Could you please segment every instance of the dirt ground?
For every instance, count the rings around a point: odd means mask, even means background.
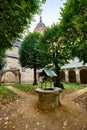
[[[72,90],[68,89],[62,90],[64,91],[60,93],[60,98],[61,106],[60,106],[54,111],[49,111],[51,112],[38,110],[37,106],[38,96],[37,94],[27,94],[18,90],[14,91],[21,96],[21,98],[12,103],[9,104],[0,109],[0,130],[87,130],[87,88],[85,89],[81,91],[81,90],[74,92]]]

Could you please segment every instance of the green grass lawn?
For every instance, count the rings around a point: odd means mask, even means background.
[[[12,86],[26,92],[34,93],[36,88],[39,86],[40,87],[41,87],[41,83],[40,83],[36,86],[35,86],[31,84],[12,84]],[[77,84],[65,84],[64,82],[64,88],[67,89],[72,89],[77,90],[85,88],[83,85]],[[48,83],[50,82],[46,83],[46,87],[50,87],[50,83]],[[45,87],[45,83],[44,82],[43,87]],[[54,83],[51,83],[51,88],[53,84]]]
[[[13,101],[17,99],[19,96],[16,95],[16,94],[5,87],[4,86],[0,86],[0,102],[1,104],[5,104]]]
[[[34,93],[35,92],[35,88],[38,87],[31,84],[12,84],[12,86],[26,92]]]
[[[71,83],[67,84],[64,83],[64,88],[66,88],[70,89],[68,88],[77,90],[85,88],[83,85],[77,84],[69,84]]]

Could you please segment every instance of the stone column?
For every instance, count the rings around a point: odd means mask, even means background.
[[[65,70],[65,82],[68,83],[69,83],[69,81],[68,70]]]
[[[80,84],[80,75],[79,71],[81,71],[77,68],[75,69],[76,75],[76,83]]]

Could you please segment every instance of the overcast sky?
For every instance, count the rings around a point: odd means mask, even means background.
[[[60,7],[63,7],[63,3],[67,2],[65,1],[67,0],[46,0],[46,2],[42,7],[43,11],[42,12],[42,19],[43,23],[47,26],[51,26],[53,23],[57,23],[59,18],[60,18],[60,10],[61,12]],[[39,17],[41,17],[39,15],[35,15],[34,20],[35,18],[35,22],[33,22],[32,21],[30,30],[32,33],[35,27],[39,21]]]

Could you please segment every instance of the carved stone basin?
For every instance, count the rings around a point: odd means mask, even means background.
[[[61,90],[62,89],[58,88],[54,87],[56,88],[43,88],[45,89],[38,88],[35,90],[38,94],[38,108],[44,110],[53,110],[59,106],[60,104],[59,98],[59,94]]]

